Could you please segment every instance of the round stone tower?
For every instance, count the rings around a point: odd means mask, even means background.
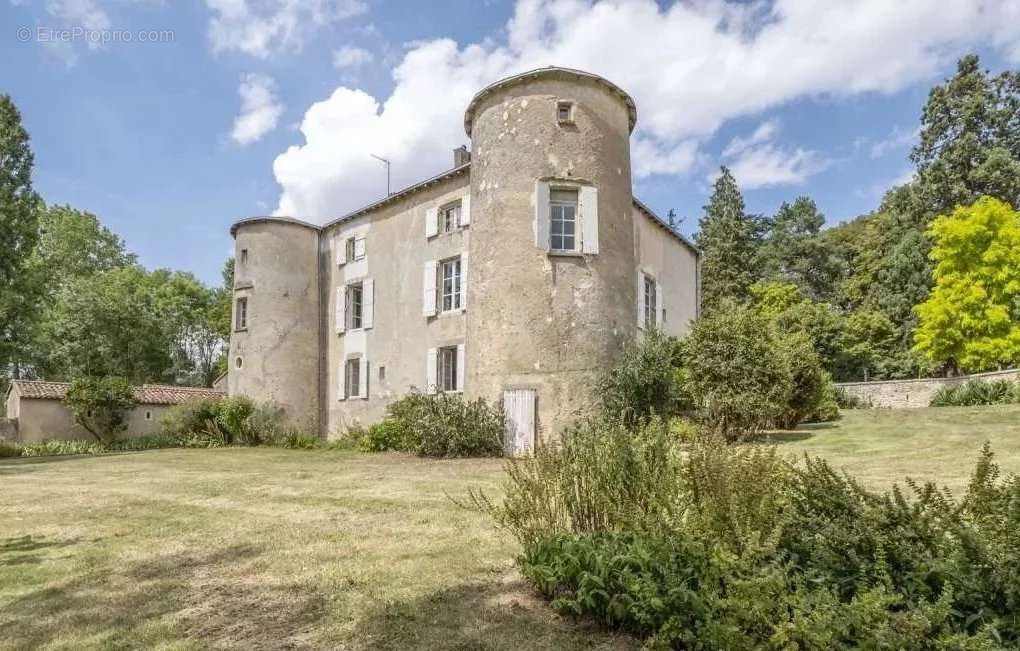
[[[478,92],[465,112],[465,128],[472,141],[471,186],[472,213],[467,311],[467,392],[493,401],[512,388],[536,391],[539,438],[548,438],[593,402],[595,380],[615,359],[625,343],[634,339],[636,327],[636,273],[629,136],[637,118],[634,102],[623,90],[599,76],[561,68],[543,68],[499,81]],[[550,222],[550,206],[557,201],[579,201],[572,227]],[[555,236],[571,230],[576,234],[573,242]]]
[[[228,391],[230,395],[246,395],[257,401],[274,403],[283,408],[289,421],[317,434],[319,418],[319,232],[316,226],[288,218],[258,217],[240,221],[230,229],[235,241],[235,263],[232,332],[228,365]]]

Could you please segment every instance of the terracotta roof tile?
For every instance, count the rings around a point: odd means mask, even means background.
[[[145,384],[134,388],[135,399],[140,404],[163,405],[175,405],[194,400],[223,397],[225,393],[214,389],[165,385]],[[62,400],[66,394],[70,383],[30,380],[14,380],[11,384],[12,389],[16,387],[21,397],[28,398]]]

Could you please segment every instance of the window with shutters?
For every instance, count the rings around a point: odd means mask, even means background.
[[[346,239],[345,244],[345,253],[347,261],[352,261],[356,259],[356,238],[351,237]]]
[[[442,311],[447,312],[462,309],[461,292],[461,285],[462,281],[461,272],[461,260],[460,256],[443,261],[440,265],[439,271],[440,283],[439,291]]]
[[[458,377],[460,370],[458,367],[458,350],[456,346],[451,346],[438,349],[438,368],[437,387],[440,392],[450,392],[458,390]]]
[[[247,329],[247,297],[240,297],[236,299],[235,314],[235,331],[242,331]]]
[[[656,312],[657,298],[656,283],[655,279],[646,274],[644,276],[644,324],[646,329],[656,327]]]
[[[461,202],[457,201],[443,206],[439,209],[438,215],[440,230],[445,233],[453,232],[459,229],[461,224]]]
[[[360,397],[360,383],[361,379],[360,374],[360,359],[348,359],[345,364],[345,397],[348,398]]]
[[[346,307],[345,311],[346,315],[346,328],[352,330],[363,328],[363,315],[364,300],[363,287],[362,283],[353,283],[346,286]]]
[[[577,189],[553,188],[550,191],[549,205],[550,233],[550,250],[554,252],[573,252],[577,250],[577,228],[578,194]]]

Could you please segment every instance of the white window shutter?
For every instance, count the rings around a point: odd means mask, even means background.
[[[461,200],[461,204],[460,225],[462,226],[470,224],[470,194],[466,194]]]
[[[336,316],[336,331],[339,335],[345,333],[346,309],[346,286],[341,285],[337,288],[336,295],[335,318]]]
[[[466,309],[467,301],[467,287],[469,270],[468,272],[468,256],[466,252],[461,255],[461,273],[460,296],[460,301],[461,309]]]
[[[550,228],[549,195],[549,184],[542,181],[537,181],[535,192],[535,226],[536,246],[544,250],[549,250],[550,244],[549,232]]]
[[[346,367],[345,363],[342,359],[338,367],[338,391],[337,400],[341,401],[346,399]]]
[[[465,367],[465,348],[464,344],[458,344],[456,353],[457,357],[457,373],[456,384],[457,391],[464,392],[464,381],[466,368]]]
[[[663,320],[665,312],[664,298],[661,284],[656,280],[656,325],[657,329],[662,330]]]
[[[362,282],[363,291],[362,296],[362,328],[367,329],[372,328],[374,324],[374,280],[370,278],[366,278]]]
[[[425,210],[425,233],[427,239],[438,235],[438,208],[432,207]]]
[[[580,187],[579,198],[581,217],[581,241],[583,253],[595,254],[599,253],[598,236],[598,209],[597,188],[590,186]]]
[[[346,256],[346,238],[340,237],[334,238],[334,246],[336,249],[336,256],[337,266],[342,266],[347,263]]]
[[[360,237],[355,239],[355,259],[359,260],[364,258],[366,254],[366,241],[364,237]]]
[[[644,320],[645,308],[644,273],[640,270],[638,270],[637,277],[637,323],[639,329],[643,329],[645,326]]]
[[[435,394],[437,391],[437,348],[430,348],[427,350],[426,369],[426,379],[425,386],[427,394]]]
[[[425,261],[423,277],[423,314],[427,317],[436,315],[436,293],[437,271],[437,262],[434,260]]]
[[[361,357],[359,361],[359,382],[360,398],[365,399],[369,399],[369,363],[366,357]]]

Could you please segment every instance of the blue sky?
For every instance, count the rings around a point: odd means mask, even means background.
[[[811,195],[833,224],[876,207],[884,189],[910,174],[907,157],[929,87],[952,74],[957,57],[974,50],[993,71],[1020,64],[1020,4],[1015,0],[959,3],[783,0],[757,3],[617,1],[594,4],[580,0],[400,3],[381,0],[0,0],[0,92],[11,94],[21,111],[36,155],[35,186],[47,201],[89,210],[122,236],[146,266],[185,269],[212,283],[232,247],[227,228],[238,217],[279,212],[320,222],[379,197],[385,191],[383,171],[367,154],[391,157],[397,187],[448,168],[454,147],[468,143],[461,126],[463,108],[473,91],[503,75],[545,65],[565,65],[603,74],[635,95],[640,123],[633,139],[635,193],[662,214],[675,207],[688,234],[694,231],[714,172],[722,162],[734,167],[751,211],[772,213],[782,201]],[[139,42],[154,29],[158,42]]]

